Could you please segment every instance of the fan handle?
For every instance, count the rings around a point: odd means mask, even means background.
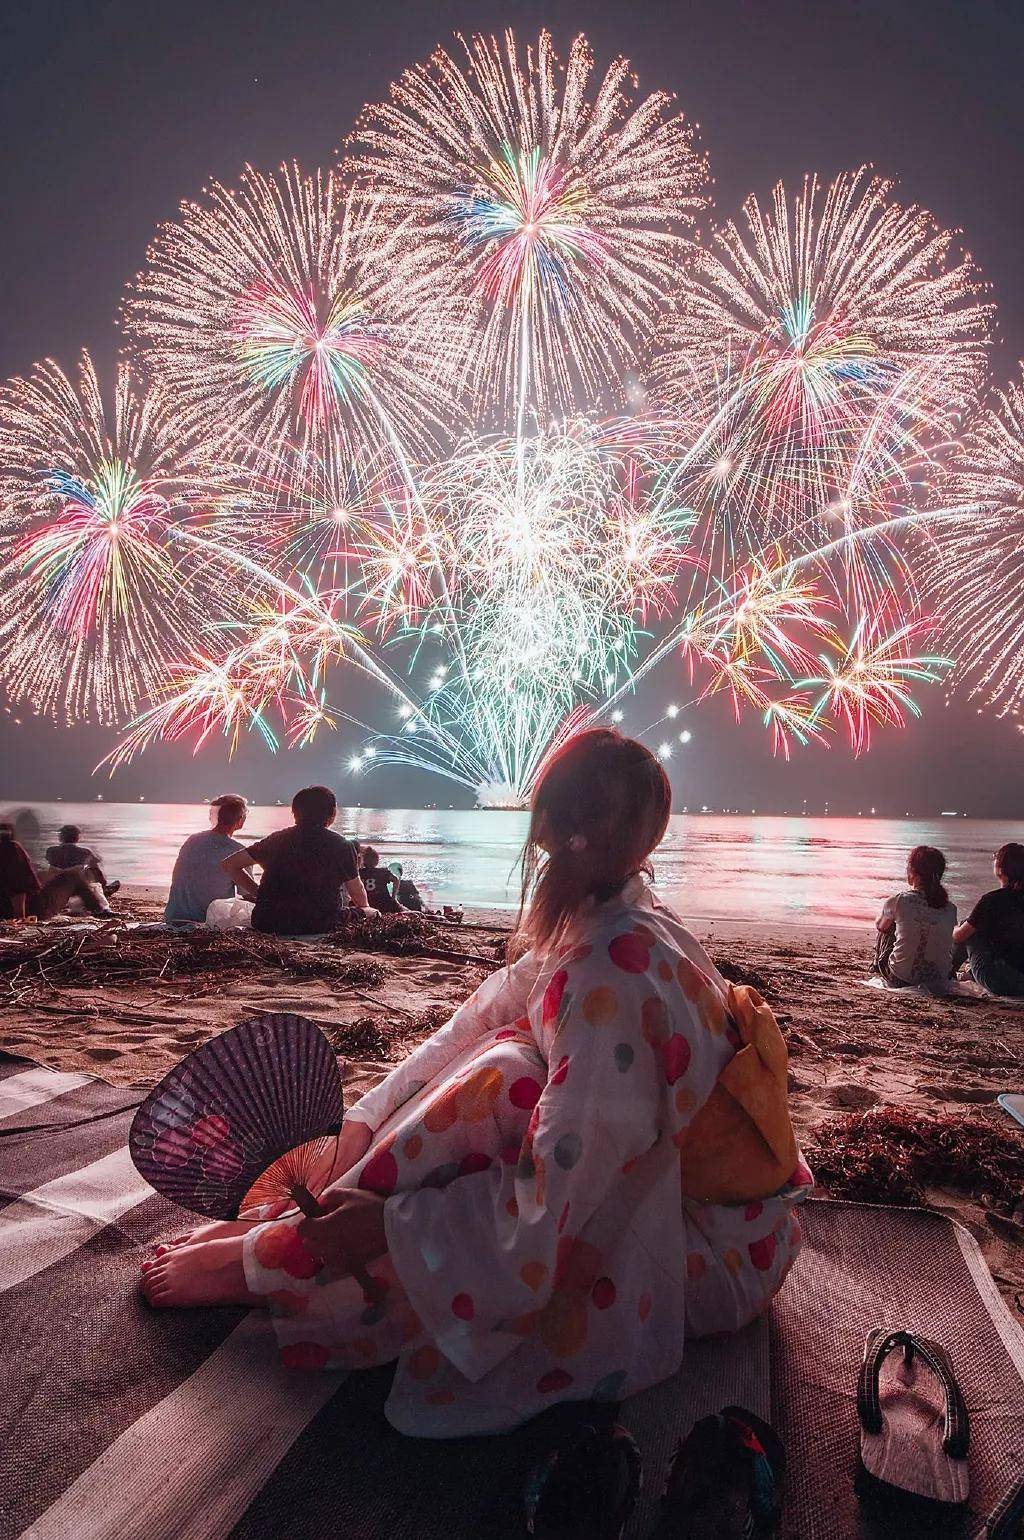
[[[365,1268],[360,1265],[353,1264],[350,1268],[351,1275],[363,1290],[364,1300],[369,1304],[379,1304],[384,1300],[386,1288],[369,1276]],[[297,1183],[289,1187],[290,1194],[302,1213],[309,1218],[323,1217],[329,1211],[324,1209],[305,1184]]]

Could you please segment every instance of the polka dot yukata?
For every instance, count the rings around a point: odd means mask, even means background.
[[[673,1374],[684,1361],[686,1337],[736,1331],[757,1316],[777,1292],[801,1245],[794,1207],[812,1183],[802,1160],[783,1191],[762,1201],[735,1205],[690,1202],[682,1197],[678,1140],[708,1096],[739,1041],[725,1010],[726,985],[698,943],[638,878],[620,896],[587,912],[558,956],[527,957],[490,977],[451,1019],[348,1113],[376,1131],[369,1151],[344,1181],[384,1194],[388,1254],[369,1268],[386,1289],[382,1302],[368,1305],[353,1280],[322,1265],[305,1250],[294,1217],[256,1226],[244,1243],[247,1286],[269,1301],[284,1363],[296,1368],[363,1367],[398,1359],[386,1414],[396,1429],[412,1435],[442,1437],[509,1430],[558,1400],[625,1398]]]

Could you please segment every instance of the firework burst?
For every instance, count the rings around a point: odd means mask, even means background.
[[[236,457],[274,477],[286,463],[301,487],[307,463],[348,466],[384,449],[398,459],[445,434],[456,410],[446,387],[459,352],[460,320],[436,279],[430,246],[417,238],[410,221],[390,214],[379,199],[350,192],[335,174],[303,176],[296,167],[283,167],[276,177],[246,167],[234,191],[214,181],[200,203],[183,203],[180,221],[161,227],[125,312],[129,331],[146,349],[148,362],[210,442],[210,453]]]
[[[934,598],[942,620],[942,641],[957,660],[957,677],[965,682],[970,694],[982,698],[1001,715],[1018,715],[1024,700],[1024,375],[999,394],[994,405],[979,416],[957,458],[948,488],[952,503],[973,509],[972,516],[939,529],[922,549],[922,584]]]
[[[29,378],[13,380],[0,394],[0,502],[5,512],[1,580],[8,597],[7,613],[0,625],[0,672],[11,698],[30,698],[39,710],[75,719],[96,713],[105,721],[121,716],[162,679],[169,646],[217,609],[200,573],[172,553],[177,522],[193,517],[201,490],[182,451],[180,427],[161,392],[139,393],[126,366],[119,366],[109,414],[91,358],[83,352],[77,385],[50,360],[36,366]]]
[[[698,443],[705,432],[707,452],[696,457],[695,469],[720,497],[729,497],[756,544],[787,531],[866,505],[885,506],[905,500],[975,399],[984,370],[992,307],[980,301],[981,282],[969,256],[955,257],[952,234],[940,230],[926,210],[895,203],[892,184],[863,170],[824,185],[810,176],[794,198],[778,183],[769,212],[749,198],[741,225],[731,221],[716,234],[716,250],[699,252],[682,277],[653,372],[654,387],[679,410]]]
[[[690,129],[661,91],[638,102],[627,62],[619,58],[594,82],[594,60],[585,37],[573,40],[563,75],[546,31],[522,59],[511,31],[501,41],[484,35],[462,40],[463,61],[438,48],[428,63],[406,71],[391,89],[391,101],[366,109],[349,144],[354,169],[394,203],[413,208],[426,236],[446,252],[452,286],[480,311],[479,337],[470,365],[479,402],[506,402],[573,411],[581,388],[587,401],[603,389],[619,390],[622,373],[634,365],[637,343],[650,332],[678,259],[681,235],[702,205],[706,170]]]

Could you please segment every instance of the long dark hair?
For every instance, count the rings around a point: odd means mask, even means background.
[[[1016,842],[1010,842],[1000,847],[995,854],[995,863],[999,871],[1006,879],[1008,886],[1012,888],[1024,888],[1024,846]]]
[[[532,798],[532,815],[523,856],[523,882],[518,929],[519,951],[527,945],[541,951],[556,944],[589,897],[601,902],[619,892],[631,876],[649,868],[646,860],[665,832],[671,808],[671,787],[661,763],[645,746],[611,729],[597,728],[577,734],[552,756],[542,771]]]
[[[927,900],[929,906],[936,909],[943,909],[949,901],[948,894],[941,881],[946,868],[946,860],[944,854],[936,848],[924,845],[920,845],[912,850],[908,859],[908,874],[917,879],[917,884]]]

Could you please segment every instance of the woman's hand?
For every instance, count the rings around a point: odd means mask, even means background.
[[[327,1142],[327,1147],[307,1175],[305,1184],[315,1196],[321,1197],[333,1186],[338,1184],[344,1177],[365,1155],[373,1138],[373,1132],[369,1126],[356,1120],[345,1120],[336,1142]]]
[[[384,1223],[384,1197],[359,1189],[335,1187],[320,1198],[321,1207],[329,1211],[322,1217],[304,1219],[299,1227],[299,1233],[308,1250],[315,1256],[333,1266],[349,1272],[364,1270],[367,1264],[386,1253],[387,1241]]]

